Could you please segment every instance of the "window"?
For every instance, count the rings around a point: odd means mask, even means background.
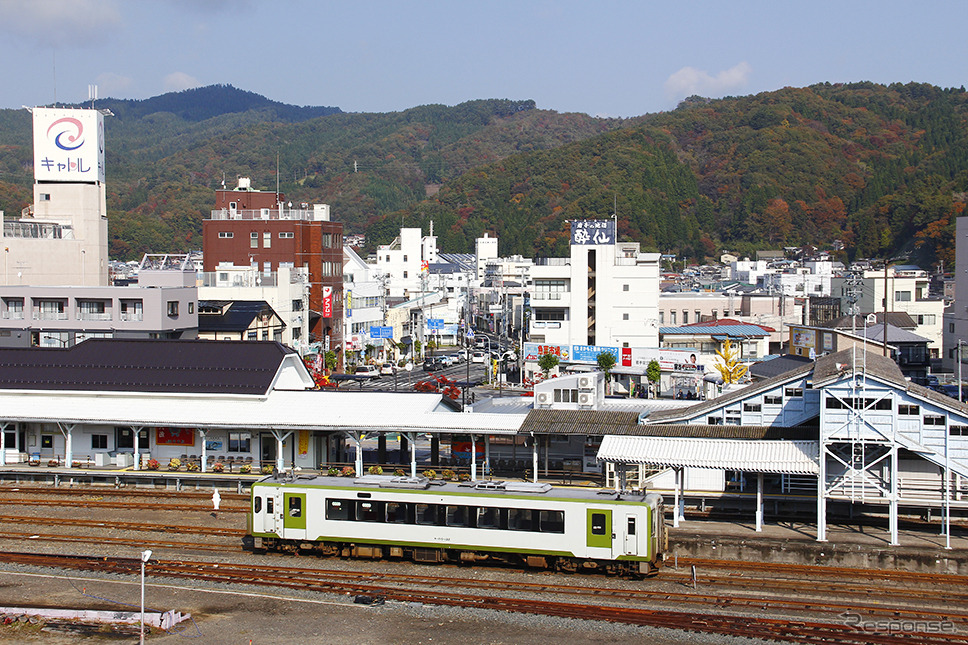
[[[193,302],[189,302],[188,305],[188,313],[189,315],[194,314],[194,309],[195,303]]]
[[[895,291],[895,302],[907,302],[911,301],[911,291]]]
[[[346,500],[328,499],[326,505],[326,520],[349,520],[350,518],[351,502]]]
[[[39,201],[51,201],[51,195],[47,193],[40,193],[39,196]]]
[[[946,418],[942,415],[938,415],[926,414],[923,417],[923,424],[926,426],[944,426]]]
[[[764,405],[782,405],[782,397],[778,395],[764,395]]]
[[[432,504],[419,504],[415,504],[416,524],[421,525],[437,525],[437,506]]]
[[[533,320],[538,321],[562,321],[566,320],[566,313],[565,309],[549,308],[537,308],[533,310]]]
[[[539,513],[539,532],[564,533],[564,511],[541,510]]]
[[[274,511],[274,498],[266,496],[266,513],[271,515]]]
[[[406,503],[394,502],[386,502],[386,522],[391,523],[409,523],[409,515]]]
[[[272,235],[271,232],[263,232],[263,248],[270,248],[271,246]]]
[[[723,425],[723,416],[708,416],[707,419],[707,425]]]
[[[623,284],[623,292],[628,292],[630,287],[630,285],[628,284]]]
[[[262,497],[258,496],[254,498],[254,505],[253,512],[257,514],[261,513],[262,507]]]
[[[289,517],[297,518],[302,516],[302,497],[294,495],[288,499],[288,513]]]
[[[250,232],[250,248],[258,248],[259,236],[258,232]]]
[[[949,427],[949,436],[968,436],[968,426],[964,425],[953,425]]]
[[[659,313],[659,324],[663,326],[665,322],[665,318],[664,311],[660,310]]]
[[[628,321],[629,319],[629,314],[627,313],[623,313],[623,321]]]
[[[290,231],[284,231],[279,233],[279,238],[282,239],[294,239],[294,232]]]
[[[532,509],[508,509],[508,529],[520,531],[531,531],[533,524],[533,513]]]
[[[445,522],[447,526],[467,526],[468,514],[468,508],[464,506],[453,506],[449,505],[445,507],[446,509]]]
[[[250,452],[251,440],[251,434],[248,432],[228,432],[228,452]]]
[[[602,513],[592,513],[591,520],[591,531],[592,535],[606,535],[607,522],[606,521],[606,514]]]
[[[403,274],[403,278],[406,279],[408,278],[408,271],[404,271]]]
[[[787,387],[785,390],[785,396],[790,397],[803,397],[803,388]]]
[[[91,436],[92,442],[91,449],[100,449],[105,450],[108,446],[108,438],[106,434],[95,434]]]
[[[501,528],[501,516],[502,510],[497,508],[489,507],[480,507],[477,511],[477,527],[480,528],[497,529]]]
[[[689,312],[686,310],[682,310],[682,323],[683,325],[687,325],[689,320]]]
[[[41,435],[41,448],[49,449],[53,449],[53,435]]]
[[[383,502],[369,501],[358,501],[356,504],[356,521],[381,522],[384,517]]]
[[[134,432],[131,428],[117,427],[115,434],[115,444],[117,450],[133,450],[134,446]],[[144,449],[148,447],[148,430],[141,430],[138,437],[139,443],[139,448]]]
[[[554,402],[562,403],[578,403],[578,389],[554,389]]]
[[[167,312],[169,317],[178,317],[179,305],[178,301],[167,301]]]
[[[670,325],[675,325],[677,324],[677,320],[676,313],[675,311],[670,311]]]
[[[234,238],[234,232],[228,231],[220,231],[218,235],[219,239],[229,239]]]
[[[936,325],[936,316],[933,314],[918,314],[913,316],[918,325]]]
[[[743,408],[745,412],[761,412],[761,404],[757,403],[744,403]]]
[[[899,404],[898,409],[899,415],[907,415],[911,416],[920,414],[920,409],[919,405],[913,404]]]

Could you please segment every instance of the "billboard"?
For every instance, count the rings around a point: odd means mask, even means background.
[[[594,245],[615,244],[615,224],[614,220],[573,220],[571,223],[571,245]]]
[[[583,363],[597,364],[597,358],[599,354],[604,352],[612,354],[615,358],[617,365],[619,361],[619,348],[615,347],[579,345],[573,345],[572,362]]]
[[[33,120],[34,170],[36,181],[83,183],[105,182],[104,158],[104,117],[99,111],[88,109],[32,108]]]
[[[629,348],[628,356],[623,353],[623,359],[620,365],[644,370],[652,360],[656,360],[659,364],[661,371],[687,372],[692,371],[704,372],[706,366],[699,362],[700,356],[694,349],[646,348]]]
[[[571,356],[571,345],[552,345],[526,342],[524,345],[524,355],[523,360],[527,362],[537,362],[541,356],[549,354],[555,355],[562,361],[569,361]]]
[[[333,287],[329,286],[322,286],[322,318],[331,318],[333,315]]]

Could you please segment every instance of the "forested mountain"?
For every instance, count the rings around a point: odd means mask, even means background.
[[[565,253],[568,219],[609,217],[616,207],[621,237],[642,242],[644,247],[700,260],[726,249],[737,252],[791,245],[844,243],[847,257],[914,253],[925,265],[942,259],[952,267],[954,220],[968,200],[968,96],[963,88],[949,91],[922,84],[884,86],[861,83],[790,88],[753,96],[712,100],[692,97],[670,112],[617,121],[536,109],[533,101],[481,100],[450,107],[431,105],[388,114],[350,114],[335,108],[291,107],[227,86],[212,86],[140,101],[99,100],[117,115],[106,122],[108,203],[113,257],[135,258],[144,252],[181,251],[200,248],[201,223],[214,205],[214,189],[248,175],[256,188],[281,190],[293,202],[328,202],[348,232],[366,232],[371,245],[392,239],[401,225],[428,227],[431,219],[446,251],[471,251],[474,239],[487,231],[501,238],[501,254],[554,255]],[[10,217],[30,202],[32,174],[29,114],[23,110],[0,110],[0,206]]]

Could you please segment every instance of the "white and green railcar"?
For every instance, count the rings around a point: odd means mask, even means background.
[[[257,550],[302,551],[345,557],[404,559],[420,562],[495,563],[570,571],[598,569],[612,574],[635,575],[652,573],[660,565],[666,545],[662,500],[659,495],[558,488],[545,484],[499,482],[450,483],[384,476],[367,476],[355,479],[316,476],[280,477],[267,477],[252,485],[246,547]]]

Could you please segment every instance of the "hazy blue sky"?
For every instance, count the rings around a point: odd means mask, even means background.
[[[826,81],[925,82],[945,87],[964,85],[968,60],[968,1],[740,1],[729,2],[569,0],[374,0],[0,0],[0,56],[3,62],[1,107],[85,101],[89,84],[98,84],[100,97],[143,99],[170,91],[219,83],[230,84],[290,104],[336,106],[351,112],[388,112],[431,103],[453,104],[481,98],[534,99],[539,108],[604,116],[632,116],[669,109],[690,94],[714,97],[748,94]]]

